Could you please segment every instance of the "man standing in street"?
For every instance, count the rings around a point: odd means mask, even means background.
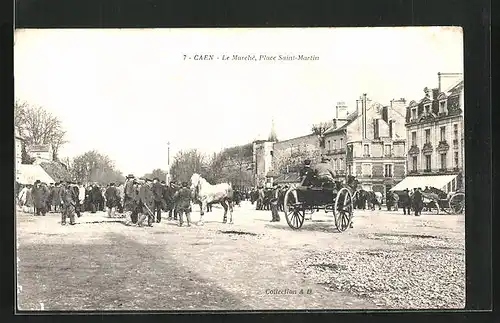
[[[148,226],[152,227],[152,225],[154,218],[152,211],[154,203],[153,197],[152,186],[149,180],[144,179],[139,189],[139,203],[141,215],[137,223],[138,226],[142,226],[143,221],[147,218],[148,220]]]
[[[279,218],[278,208],[279,196],[280,188],[278,185],[274,185],[272,196],[270,200],[270,205],[272,217],[272,220],[269,222],[280,222],[280,216]]]
[[[115,216],[116,207],[118,206],[119,200],[118,193],[114,183],[110,183],[105,192],[106,204],[108,216],[109,217],[111,218]]]
[[[416,188],[414,193],[412,197],[414,210],[415,210],[415,216],[419,216],[421,215],[421,211],[423,208],[423,200],[421,190],[420,188]]]
[[[179,219],[179,226],[182,227],[183,225],[183,214],[186,214],[187,225],[189,228],[191,221],[190,215],[191,209],[192,197],[191,193],[192,193],[187,182],[182,182],[182,188],[177,191],[174,196],[174,200],[176,201],[176,210],[178,211]]]
[[[66,181],[61,187],[60,193],[61,199],[62,208],[61,217],[61,225],[66,225],[66,220],[69,216],[70,220],[70,225],[75,225],[75,203],[73,198],[74,196],[73,191],[70,186]]]
[[[132,223],[137,223],[137,217],[135,201],[136,199],[136,194],[135,179],[134,175],[130,174],[128,176],[127,174],[124,190],[124,211],[127,212],[127,211],[132,213],[130,215]]]
[[[410,211],[411,205],[410,201],[409,190],[407,189],[405,189],[400,197],[400,202],[402,206],[404,215],[408,214],[409,215],[410,215]]]
[[[153,198],[153,208],[152,210],[156,217],[156,222],[159,223],[161,222],[161,213],[163,205],[163,196],[164,188],[157,177],[156,176],[153,180],[152,188]]]

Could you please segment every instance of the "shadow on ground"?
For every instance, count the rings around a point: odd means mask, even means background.
[[[42,303],[45,310],[71,311],[76,310],[220,310],[248,309],[237,297],[175,262],[168,254],[168,249],[162,245],[143,245],[121,234],[107,233],[104,244],[27,244],[21,245],[18,255],[21,260],[19,267],[19,283],[23,288],[18,297],[19,310],[41,310]]]
[[[334,222],[328,221],[314,221],[308,220],[304,221],[303,225],[300,229],[296,230],[291,228],[286,223],[286,219],[284,222],[283,219],[280,223],[272,224],[266,224],[265,227],[276,229],[286,230],[291,231],[310,231],[314,232],[335,233],[340,233],[335,226]]]

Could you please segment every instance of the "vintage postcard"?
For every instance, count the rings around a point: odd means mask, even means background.
[[[386,28],[50,29],[19,29],[15,31],[15,148],[17,267],[17,309],[41,311],[212,311],[324,309],[463,309],[465,305],[465,248],[464,53],[461,27],[392,27]]]

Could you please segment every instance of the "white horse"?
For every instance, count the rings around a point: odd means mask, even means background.
[[[191,189],[193,193],[194,200],[200,205],[200,219],[199,224],[203,224],[203,215],[208,203],[214,204],[215,203],[220,203],[224,209],[223,223],[227,223],[227,212],[229,209],[230,215],[230,219],[229,223],[232,224],[233,220],[232,216],[233,214],[233,190],[231,184],[227,183],[223,183],[214,185],[208,183],[201,175],[194,173],[191,178]]]

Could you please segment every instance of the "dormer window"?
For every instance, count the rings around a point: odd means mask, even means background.
[[[425,115],[426,114],[430,114],[430,104],[428,104],[424,106]]]
[[[412,108],[411,111],[411,116],[412,120],[416,120],[417,118],[417,110],[416,108]]]
[[[439,103],[439,111],[440,115],[442,113],[446,113],[446,100],[441,100]]]

